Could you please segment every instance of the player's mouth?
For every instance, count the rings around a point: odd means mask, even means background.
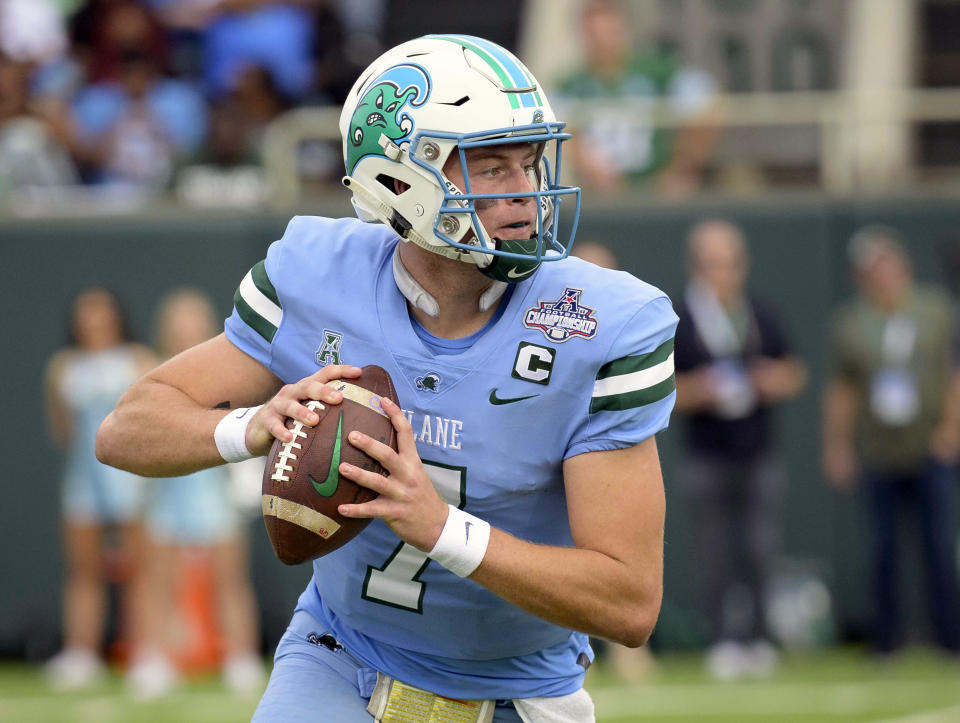
[[[500,226],[496,235],[499,239],[524,239],[528,238],[532,235],[533,224],[529,221],[519,221]]]

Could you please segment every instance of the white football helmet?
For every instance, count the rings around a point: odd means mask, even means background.
[[[353,193],[352,201],[360,220],[387,223],[403,238],[439,254],[474,264],[494,279],[513,282],[529,277],[541,262],[567,257],[576,231],[580,205],[580,188],[560,185],[561,145],[570,135],[562,132],[565,123],[557,121],[542,89],[527,68],[507,50],[484,39],[463,35],[428,35],[402,44],[386,52],[369,66],[353,86],[339,118],[346,170],[343,182]],[[473,147],[509,143],[533,143],[538,145],[536,189],[528,193],[480,194],[471,192],[464,151]],[[527,197],[537,200],[538,220],[536,235],[520,240],[503,240],[491,237],[480,222],[475,207],[476,200]],[[559,242],[559,204],[566,195],[574,205],[569,233],[564,243]],[[458,152],[466,188],[458,188],[442,171],[452,152]],[[400,180],[407,188],[398,194],[393,180]]]

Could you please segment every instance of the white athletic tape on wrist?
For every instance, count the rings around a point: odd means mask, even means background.
[[[254,407],[233,409],[220,420],[215,429],[214,438],[219,453],[226,462],[238,462],[250,459],[255,456],[247,448],[245,438],[246,429],[252,418],[263,405]]]
[[[452,505],[449,505],[449,514],[441,534],[432,550],[428,553],[428,557],[436,561],[455,574],[461,577],[468,577],[480,564],[488,547],[491,531],[490,524]]]

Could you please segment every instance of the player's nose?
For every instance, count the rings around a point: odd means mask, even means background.
[[[504,192],[511,193],[528,193],[534,190],[533,180],[525,167],[519,164],[511,169],[507,181],[507,187]],[[528,196],[510,199],[510,201],[516,203],[527,203],[531,201],[533,197]]]

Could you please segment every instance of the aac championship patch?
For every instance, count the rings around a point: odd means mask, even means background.
[[[593,315],[594,309],[580,304],[582,289],[567,287],[556,301],[539,300],[538,306],[526,310],[522,323],[528,329],[539,329],[551,342],[562,343],[573,337],[591,339],[597,334],[598,322]]]

